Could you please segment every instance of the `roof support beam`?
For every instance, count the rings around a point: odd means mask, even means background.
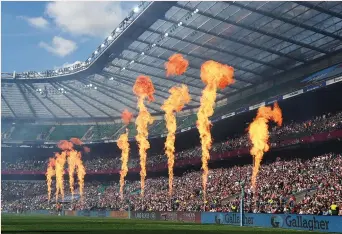
[[[1,97],[8,107],[12,113],[15,118],[17,118],[17,116],[14,111],[9,104],[6,99],[1,92]]]
[[[140,61],[144,59],[142,59],[140,60],[135,61],[135,63],[150,67],[153,67],[157,69],[161,69],[160,67],[152,65],[153,64],[148,64]],[[158,83],[154,85],[157,86],[162,86],[160,87],[165,88],[169,89],[169,87],[167,86],[163,86],[163,84],[161,84]],[[199,77],[191,76],[193,75],[183,74],[186,76],[190,77],[194,79],[199,79]],[[119,56],[117,57],[123,60],[128,60],[128,59],[122,56]],[[149,55],[145,55],[143,56],[148,56],[153,58],[160,59],[160,57],[157,57]],[[193,92],[190,92],[190,94],[197,96],[202,96],[198,94]],[[164,81],[166,81],[170,78],[165,78]],[[135,52],[135,50],[130,50],[133,51]],[[236,88],[231,88],[234,89]],[[179,82],[178,83],[179,85]]]
[[[292,1],[295,3],[318,11],[335,17],[338,18],[342,19],[342,14],[332,11],[329,10],[322,7],[317,4],[318,5],[313,5],[312,3],[304,1]]]
[[[181,51],[180,51],[166,47],[160,45],[156,45],[156,47],[157,47],[174,52],[175,53],[181,53],[185,54]],[[154,58],[164,60],[165,62],[168,61],[168,58],[160,56],[156,57],[158,56],[151,55],[149,52],[149,54],[145,54],[144,56],[148,56]],[[191,54],[188,54],[188,56],[193,56],[191,57],[197,58],[203,60],[208,60],[212,58],[203,58],[203,57]],[[142,63],[140,59],[139,61],[137,62],[147,66],[151,66],[156,68],[161,69],[160,67],[150,64]],[[248,84],[254,84],[251,82],[240,78],[236,78],[235,76],[235,79]],[[200,71],[201,68],[190,64],[192,63],[190,62],[188,67],[191,68],[196,69]],[[194,79],[199,79],[199,77],[185,73],[183,75],[190,77]],[[132,49],[127,49],[127,51],[132,51],[137,53],[141,53],[141,51],[139,51]],[[136,40],[137,41],[143,43],[147,43],[147,42]],[[230,88],[235,89],[237,89],[236,88],[229,86]],[[221,61],[215,60],[217,61],[222,63]],[[224,61],[223,63],[225,63]]]
[[[90,83],[96,84],[98,90],[105,95],[110,97],[114,99],[118,102],[119,102],[125,106],[126,106],[134,110],[137,110],[137,107],[134,105],[132,105],[123,101],[122,100],[126,100],[130,101],[133,103],[135,103],[135,101],[126,97],[122,96],[116,92],[116,91],[114,88],[110,87],[107,85],[105,86],[99,82],[93,80],[89,80]],[[121,96],[122,98],[123,99],[121,100],[111,95],[109,93],[115,93],[117,95]],[[85,83],[84,79],[83,78],[81,82]]]
[[[280,70],[284,70],[284,68],[267,63],[253,58],[248,56],[245,56],[241,54],[221,48],[217,48],[213,46],[206,44],[202,44],[174,35],[170,35],[167,37],[173,38],[177,40],[183,41],[197,46],[223,53],[236,57],[266,66],[267,66],[274,69]],[[258,75],[262,75],[261,74],[249,69],[247,69],[235,64],[236,65],[231,65],[238,69],[254,74]],[[148,31],[159,34],[161,33],[150,29],[146,30]],[[211,59],[207,57],[208,58],[201,58],[206,60]],[[227,62],[222,61],[222,60],[218,62],[225,63]],[[157,46],[159,46],[158,43]],[[193,56],[192,53],[191,56]]]
[[[101,87],[101,88],[106,90],[106,91],[115,93],[123,98],[124,98],[135,104],[134,106],[128,105],[127,103],[121,102],[123,104],[128,106],[134,110],[137,111],[137,107],[136,105],[137,101],[132,95],[132,93],[130,94],[124,91],[124,90],[119,90],[121,91],[127,95],[125,96],[121,96],[124,95],[117,92],[119,91],[117,88],[119,87],[114,87],[110,85],[101,83],[101,82],[93,80],[91,80],[92,83],[97,85],[97,87]],[[155,108],[155,107],[151,105],[152,103],[149,103],[149,108],[150,108],[157,112],[160,112],[160,110]],[[159,103],[155,101],[154,103],[161,104]]]
[[[77,106],[83,111],[91,117],[94,118],[94,116],[85,109],[71,98],[69,95],[65,94],[64,95],[68,100],[72,102]],[[51,83],[52,86],[57,90],[58,90],[58,87],[53,83]]]
[[[28,88],[27,89],[38,101],[52,116],[57,119],[58,117],[50,110],[51,109],[47,107],[43,101],[42,103],[42,100],[37,96],[35,92],[30,89],[33,89],[34,90],[33,86],[27,87],[27,86],[27,84],[24,84],[25,88],[26,87]]]
[[[303,63],[307,62],[303,59],[289,55],[290,54],[285,54],[281,52],[259,45],[257,45],[243,41],[236,39],[232,37],[228,37],[228,36],[211,33],[210,31],[206,31],[199,28],[194,27],[190,25],[184,24],[183,23],[182,27],[192,29],[190,30],[195,30],[200,32],[203,33],[207,34],[211,36],[214,36],[223,40],[227,40],[236,43],[253,48],[265,51],[269,53],[277,55],[281,57],[285,57],[291,60],[292,60],[298,61]],[[178,24],[178,22],[170,19],[163,19],[163,20],[174,24]]]
[[[158,76],[153,75],[155,74],[148,73],[144,71],[144,73],[143,74],[157,78],[161,80],[167,79],[165,78],[160,77]],[[184,83],[188,86],[199,89],[200,90],[201,90],[204,88],[197,85]],[[180,82],[181,81],[171,78],[167,78],[169,81],[173,81],[175,84],[179,84]],[[140,71],[132,69],[133,68],[125,68],[126,70],[131,71],[137,73],[141,73]],[[120,69],[121,72],[121,67],[118,66],[111,63],[110,65],[114,67],[116,67]],[[122,76],[123,76],[120,71],[119,75]],[[130,76],[129,78],[131,78]]]
[[[327,36],[328,36],[337,40],[342,40],[342,37],[338,35],[325,31],[321,30],[311,26],[309,26],[303,23],[294,21],[294,20],[284,17],[280,15],[276,15],[270,12],[264,11],[265,10],[256,9],[247,5],[246,6],[237,1],[233,1],[228,3],[231,5],[232,5],[249,10],[249,11],[257,13],[272,18],[282,21],[286,23],[291,24],[297,27],[298,27],[321,34]]]
[[[37,118],[37,116],[36,112],[33,107],[32,104],[26,94],[23,90],[23,89],[20,84],[16,83],[14,84],[19,88],[20,92],[21,93],[23,97],[26,101],[30,110],[32,113],[34,118]],[[36,98],[38,99],[37,96]]]
[[[108,71],[104,71],[103,73],[107,76],[115,76],[117,79],[114,80],[117,81],[121,83],[125,84],[129,86],[133,86],[134,84],[135,83],[130,80],[130,77],[124,75],[120,75],[120,76],[114,74]],[[165,101],[168,97],[168,96],[157,93],[155,93],[155,95],[160,97],[164,99]],[[166,91],[164,92],[167,93],[169,89],[169,87],[162,86],[157,84],[154,84],[157,88],[159,85],[162,90],[164,88],[168,90]],[[192,93],[188,92],[192,95],[199,97],[199,95],[195,94],[191,92]],[[192,101],[199,103],[199,101],[195,99],[192,99]],[[156,102],[154,103],[158,103],[160,106],[164,104],[162,103]],[[161,92],[163,91],[158,91]]]
[[[224,19],[221,17],[216,15],[212,15],[204,12],[198,12],[197,14],[205,16],[210,18],[214,18],[214,17],[219,20],[228,24],[231,24],[236,26],[242,28],[255,32],[269,36],[277,39],[291,43],[315,51],[325,54],[329,53],[328,52],[322,49],[294,40],[290,38],[285,37],[262,29],[258,29],[249,25],[242,24],[228,19]],[[189,11],[193,11],[194,9],[187,6],[176,5],[180,8]]]
[[[100,112],[106,115],[110,118],[112,118],[112,115],[103,110],[102,110],[98,107],[88,101],[84,99],[79,95],[76,93],[74,89],[69,86],[68,86],[63,83],[57,83],[57,85],[62,86],[66,89],[67,87],[68,92],[72,93],[74,95],[79,98],[79,99],[83,101],[94,108],[95,109],[96,109]],[[91,99],[93,100],[92,97]]]
[[[82,95],[83,95],[103,105],[104,106],[108,107],[108,108],[113,110],[119,113],[121,113],[121,110],[120,110],[115,107],[109,105],[97,99],[95,99],[81,90],[78,91],[82,91]],[[72,87],[66,84],[63,84],[70,89],[74,89]],[[111,98],[112,100],[113,98],[105,94],[106,96]],[[79,81],[81,82],[85,84],[83,81]]]
[[[162,80],[165,79],[167,78],[162,78],[158,76],[156,76],[150,73],[144,72],[144,74],[149,76],[157,78]],[[142,72],[138,71],[132,69],[126,68],[126,70],[129,70],[133,72],[141,73]],[[193,92],[188,92],[191,94],[195,96],[199,97],[201,97]],[[121,68],[116,66],[117,65],[112,64],[111,66],[119,68]],[[158,95],[160,96],[166,99],[167,99],[167,97],[162,95]],[[182,82],[177,82],[176,85],[178,85]],[[120,76],[124,76],[125,77],[125,75],[120,74]],[[186,84],[187,86],[191,86],[192,85]],[[194,101],[198,101],[199,100],[193,99]],[[153,84],[156,86],[158,86],[158,84]],[[163,87],[168,89],[170,88],[168,87]],[[128,79],[129,77],[126,76]]]

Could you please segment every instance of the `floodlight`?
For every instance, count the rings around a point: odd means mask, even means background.
[[[140,7],[136,7],[133,9],[134,13],[138,13],[140,9],[138,8]]]

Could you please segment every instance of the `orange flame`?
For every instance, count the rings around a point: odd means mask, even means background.
[[[129,152],[130,148],[129,150],[128,133],[128,129],[126,129],[126,133],[120,135],[120,136],[117,142],[118,147],[122,150],[121,158],[122,164],[120,174],[120,194],[122,200],[123,198],[123,192],[124,180],[128,172],[128,168]]]
[[[56,163],[54,158],[50,158],[49,161],[47,170],[46,175],[47,184],[48,192],[48,201],[50,201],[51,197],[51,189],[52,181],[52,177],[55,176],[55,163]]]
[[[250,124],[248,129],[249,133],[249,137],[253,145],[252,149],[249,151],[254,158],[254,162],[252,178],[252,185],[255,192],[256,190],[256,181],[260,166],[264,153],[269,150],[268,139],[269,141],[268,123],[271,119],[275,122],[280,126],[282,125],[282,112],[280,108],[276,102],[273,108],[264,106],[259,108],[257,115],[253,122]]]
[[[176,118],[173,112],[178,112],[182,110],[185,105],[190,102],[191,98],[188,91],[188,88],[185,84],[180,87],[173,87],[169,90],[170,96],[164,103],[161,109],[165,111],[165,115],[164,117],[166,122],[166,126],[168,130],[168,133],[165,144],[165,150],[168,161],[169,185],[169,196],[172,196],[173,180],[174,153],[175,149],[175,134],[177,126],[176,123]]]
[[[74,196],[74,175],[77,164],[77,151],[75,150],[71,150],[73,151],[70,151],[67,158],[68,165],[69,179],[69,183],[70,189],[72,196],[72,200]]]
[[[60,142],[59,140],[58,146],[57,144],[58,148],[59,148],[64,151],[67,150],[72,150],[73,148],[73,143],[66,140],[61,140]]]
[[[56,202],[58,201],[58,197],[59,193],[60,193],[63,200],[64,200],[64,177],[63,179],[64,173],[64,168],[66,160],[66,153],[64,150],[61,154],[57,153],[55,154],[56,158],[56,164],[55,168],[56,174]]]
[[[77,152],[77,158],[76,162],[77,168],[77,173],[79,188],[80,192],[81,200],[83,200],[84,186],[84,178],[86,174],[86,170],[84,166],[81,158],[82,156],[80,152]]]
[[[50,159],[50,160],[46,174],[47,178],[48,194],[48,198],[50,201],[51,191],[52,176],[56,174],[56,203],[60,192],[63,200],[64,198],[64,169],[66,161],[68,162],[69,180],[72,197],[74,196],[74,173],[76,168],[79,182],[81,199],[83,197],[84,179],[86,172],[81,159],[81,153],[73,149],[74,144],[77,145],[81,145],[84,143],[80,139],[76,138],[71,138],[70,142],[66,140],[63,140],[58,143],[58,147],[63,151],[60,153],[55,153],[55,158]],[[90,149],[88,147],[84,147],[85,152],[90,152]],[[52,168],[55,167],[55,169]]]
[[[125,125],[128,125],[130,122],[133,116],[133,114],[126,109],[123,111],[123,112],[121,117]]]
[[[85,153],[89,153],[90,152],[90,148],[85,146],[83,148]]]
[[[76,138],[72,138],[71,137],[70,142],[76,145],[82,145],[83,143],[80,139]]]
[[[166,75],[166,76],[175,75],[182,75],[186,70],[189,64],[188,60],[184,59],[182,55],[180,54],[175,54],[171,56],[170,55],[169,61],[165,63]]]
[[[203,171],[202,180],[203,191],[204,197],[204,202],[206,199],[206,190],[208,174],[208,161],[210,158],[209,150],[210,150],[212,142],[211,131],[210,133],[211,121],[208,119],[214,114],[214,108],[217,92],[217,87],[222,89],[231,84],[234,83],[233,75],[235,70],[231,67],[211,60],[202,64],[201,69],[201,77],[202,81],[207,85],[202,92],[202,95],[200,101],[201,104],[198,111],[197,116],[197,127],[199,131],[201,140],[202,150],[202,167]]]
[[[154,101],[154,97],[153,95],[155,91],[153,84],[151,80],[148,76],[144,76],[140,75],[142,76],[138,76],[136,81],[133,87],[133,92],[139,97],[145,99],[143,98],[147,97],[149,101]]]
[[[144,195],[145,182],[146,172],[146,159],[147,155],[146,150],[150,148],[150,145],[147,139],[148,135],[148,125],[152,124],[154,120],[150,113],[148,111],[144,103],[144,98],[148,98],[150,102],[154,100],[153,94],[155,90],[152,82],[149,77],[145,76],[139,76],[136,81],[133,87],[133,91],[138,97],[138,103],[139,113],[137,117],[135,122],[137,127],[137,132],[136,139],[138,143],[139,148],[140,162],[141,169],[140,173],[141,179],[141,195]]]

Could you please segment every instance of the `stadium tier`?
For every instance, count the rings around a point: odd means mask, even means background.
[[[1,73],[1,169],[2,213],[45,214],[64,216],[96,216],[130,219],[170,220],[205,224],[224,224],[278,229],[287,228],[305,231],[341,232],[342,228],[342,91],[342,4],[338,2],[203,2],[140,2],[85,60],[59,69],[40,71]],[[12,231],[19,230],[21,220],[17,216],[18,224]],[[5,219],[7,229],[13,215]],[[183,232],[188,230],[189,224],[184,224]],[[57,220],[65,224],[66,217]],[[217,233],[228,233],[226,228]],[[202,230],[210,229],[209,225]]]

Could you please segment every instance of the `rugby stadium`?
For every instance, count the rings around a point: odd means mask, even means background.
[[[342,3],[326,1],[233,1],[211,2],[158,1],[154,2],[140,2],[82,62],[63,68],[40,71],[1,71],[1,197],[2,231],[6,233],[76,232],[83,233],[113,232],[120,233],[228,233],[302,233],[321,232],[342,233]]]

